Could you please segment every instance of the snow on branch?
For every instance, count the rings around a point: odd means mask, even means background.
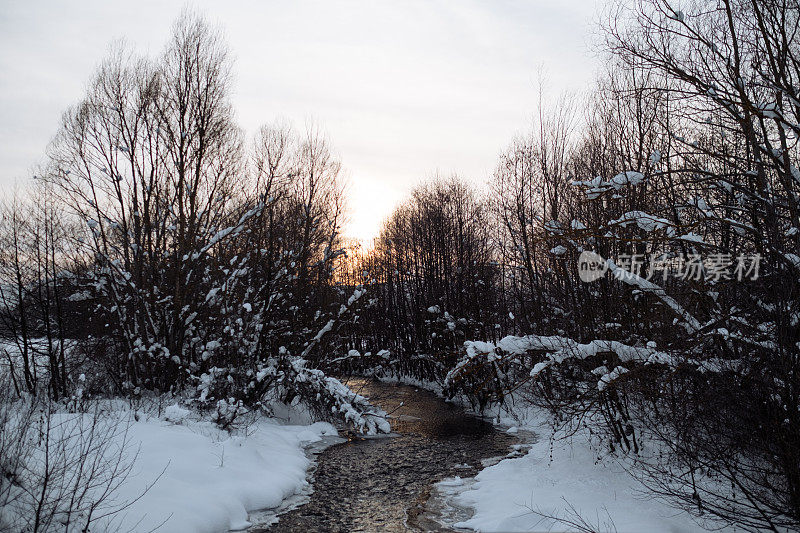
[[[233,234],[233,235],[237,234],[244,229],[245,224],[252,218],[259,215],[263,210],[266,205],[262,202],[242,215],[236,225],[225,228],[217,232],[199,251],[194,253],[192,257],[194,259],[198,258],[217,244]]]
[[[619,267],[609,258],[606,262],[612,275],[624,283],[638,288],[644,293],[649,293],[654,295],[674,311],[678,315],[683,319],[685,328],[689,334],[694,333],[701,329],[701,325],[699,321],[677,302],[675,299],[668,295],[664,289],[658,285],[632,272]]]
[[[339,417],[362,433],[372,435],[379,433],[389,433],[391,429],[386,412],[372,405],[366,397],[356,393],[337,379],[326,375],[320,370],[306,368],[307,360],[298,358],[292,361],[292,367],[295,373],[294,380],[296,384],[310,387],[317,395],[324,396],[330,406],[332,414]]]
[[[608,180],[604,180],[599,176],[591,179],[581,180],[577,180],[571,183],[574,186],[583,188],[588,199],[595,199],[610,190],[619,191],[626,186],[634,186],[638,185],[644,181],[645,177],[642,173],[635,171],[626,171],[616,175]]]
[[[336,320],[342,317],[366,292],[366,288],[360,287],[355,289],[353,293],[348,299],[346,304],[341,305],[336,318],[328,320],[328,322],[322,327],[308,344],[301,354],[301,358],[306,358],[311,352],[320,342],[324,336],[334,329],[336,324]]]

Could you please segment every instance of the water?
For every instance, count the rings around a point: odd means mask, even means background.
[[[358,438],[329,447],[318,455],[316,470],[312,473],[314,489],[307,503],[280,516],[278,523],[266,529],[254,527],[253,531],[285,532],[358,531],[362,532],[423,530],[449,531],[437,523],[437,514],[444,505],[428,501],[432,484],[446,477],[459,476],[463,478],[475,475],[482,466],[482,460],[507,454],[511,445],[517,442],[515,437],[495,430],[491,423],[471,415],[428,392],[411,386],[386,384],[371,380],[351,379],[349,385],[391,414],[392,429],[396,436],[362,439]],[[448,516],[453,519],[453,509],[448,507]]]

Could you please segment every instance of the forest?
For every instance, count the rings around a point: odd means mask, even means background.
[[[220,31],[190,11],[176,21],[164,52],[149,58],[122,44],[105,56],[78,103],[67,109],[35,176],[0,207],[0,321],[2,384],[0,395],[0,531],[82,531],[120,510],[111,495],[133,466],[120,453],[101,451],[116,430],[103,423],[109,400],[138,413],[146,405],[178,403],[231,433],[255,416],[274,416],[278,405],[305,406],[315,420],[332,421],[359,435],[389,432],[386,413],[347,386],[348,375],[429,383],[479,413],[494,407],[533,407],[548,414],[547,424],[573,434],[588,428],[600,456],[624,456],[643,491],[715,527],[746,531],[790,531],[800,529],[800,4],[778,0],[699,0],[674,10],[666,0],[633,0],[613,4],[602,23],[602,71],[584,94],[540,100],[532,128],[509,141],[484,186],[451,173],[429,176],[387,217],[374,243],[360,244],[343,234],[349,206],[343,161],[319,124],[302,127],[269,117],[255,136],[244,135],[231,102],[232,55]],[[81,414],[83,422],[64,428],[65,412]]]

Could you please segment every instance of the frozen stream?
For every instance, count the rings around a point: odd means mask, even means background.
[[[426,507],[432,484],[446,477],[473,477],[481,467],[482,460],[507,454],[511,445],[517,442],[516,438],[496,430],[489,422],[468,414],[431,393],[411,386],[387,384],[371,380],[350,379],[349,385],[391,414],[392,429],[396,436],[354,440],[331,446],[317,456],[318,465],[313,474],[314,490],[307,503],[280,516],[278,523],[266,529],[255,528],[251,531],[288,532],[336,531],[386,531],[431,530],[448,531],[438,527],[435,520],[442,506],[433,501]]]

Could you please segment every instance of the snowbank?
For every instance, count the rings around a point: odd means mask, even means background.
[[[643,494],[636,480],[617,461],[598,458],[607,454],[592,449],[585,434],[580,433],[566,439],[560,434],[547,434],[544,415],[530,411],[523,423],[522,430],[540,432],[538,440],[531,444],[527,454],[513,453],[507,458],[481,471],[474,479],[459,484],[448,478],[437,485],[437,490],[457,506],[474,510],[473,516],[454,525],[461,528],[485,532],[500,531],[579,531],[578,527],[552,518],[576,522],[583,520],[595,531],[684,533],[703,530],[689,514],[675,509],[660,501]],[[507,425],[511,419],[501,419]]]
[[[278,507],[283,500],[307,488],[306,471],[311,463],[303,447],[337,433],[332,425],[320,422],[305,426],[281,425],[270,419],[259,420],[250,428],[246,437],[231,437],[208,422],[187,421],[187,413],[174,407],[167,409],[166,418],[180,423],[154,418],[133,423],[127,435],[134,451],[138,447],[139,451],[132,473],[116,495],[117,500],[132,501],[155,481],[154,485],[113,521],[121,531],[145,532],[163,524],[159,530],[174,533],[215,533],[248,528],[248,512]]]

